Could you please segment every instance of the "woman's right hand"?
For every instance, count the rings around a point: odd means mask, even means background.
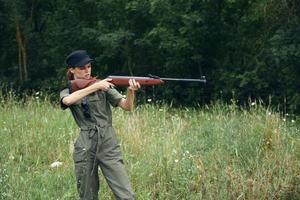
[[[94,86],[103,91],[105,91],[109,90],[109,89],[114,87],[114,84],[113,84],[109,82],[113,80],[111,79],[108,78],[104,79],[95,83],[94,85],[93,83]]]

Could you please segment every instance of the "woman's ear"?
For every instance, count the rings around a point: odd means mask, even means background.
[[[75,70],[71,71],[72,68],[69,68],[67,71],[67,79],[70,80],[74,80],[74,71]]]
[[[71,72],[73,75],[75,72],[75,68],[69,68],[69,70],[68,68],[69,72]]]

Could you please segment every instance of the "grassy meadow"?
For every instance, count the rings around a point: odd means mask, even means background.
[[[137,106],[134,112],[130,113],[125,112],[118,108],[113,110],[113,123],[122,146],[126,168],[129,174],[137,199],[144,200],[164,199],[168,200],[183,199],[187,200],[208,199],[300,199],[300,129],[299,120],[288,116],[282,115],[256,103],[251,104],[247,109],[239,109],[234,103],[230,105],[217,104],[196,109],[186,108],[177,109],[167,106],[147,105]],[[63,111],[56,105],[51,104],[49,100],[37,96],[29,97],[23,101],[16,101],[13,96],[5,98],[0,96],[0,129],[1,133],[0,154],[0,199],[15,200],[57,200],[78,199],[76,188],[72,155],[72,146],[79,132],[69,110]],[[105,181],[101,175],[101,182],[100,195],[101,199],[114,199]],[[53,168],[49,166],[56,161],[62,162],[61,166]]]

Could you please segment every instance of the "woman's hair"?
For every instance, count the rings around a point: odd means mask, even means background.
[[[74,80],[74,74],[70,71],[70,67],[67,72],[67,79],[70,80]]]

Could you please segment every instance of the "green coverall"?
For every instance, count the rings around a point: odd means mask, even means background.
[[[122,97],[122,96],[116,89],[112,88],[107,91],[98,91],[91,94],[84,98],[79,102],[70,106],[69,107],[76,122],[80,129],[80,135],[77,139],[74,145],[74,151],[73,155],[75,166],[75,171],[77,182],[77,187],[81,200],[98,200],[99,183],[98,168],[99,165],[107,182],[117,199],[134,199],[134,195],[128,176],[124,167],[123,161],[121,153],[120,145],[116,137],[115,131],[112,125],[112,115],[111,106],[117,106]],[[69,95],[69,89],[66,88],[60,92],[60,99],[62,108],[66,110],[67,106],[62,103],[63,98]]]

